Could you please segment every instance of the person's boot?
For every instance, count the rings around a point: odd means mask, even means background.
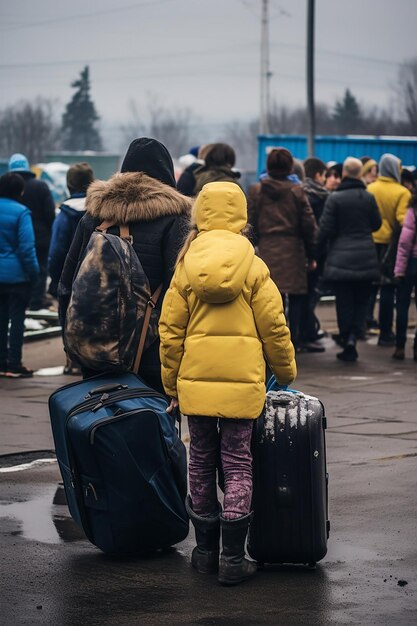
[[[191,564],[199,573],[206,574],[212,574],[217,573],[219,566],[220,517],[220,504],[218,514],[207,517],[197,515],[193,510],[190,496],[186,497],[186,510],[195,529],[195,534],[197,546],[193,550],[191,560]]]
[[[356,338],[354,334],[350,334],[345,344],[343,352],[338,353],[337,356],[338,359],[347,362],[355,362],[358,358],[358,353],[356,349]]]
[[[392,356],[393,359],[400,360],[404,360],[405,358],[405,348],[402,346],[397,346]]]
[[[256,564],[245,557],[245,542],[252,514],[249,514],[243,517],[231,520],[220,517],[220,521],[222,534],[222,550],[220,558],[218,581],[224,585],[235,585],[240,583],[252,576],[257,570]]]

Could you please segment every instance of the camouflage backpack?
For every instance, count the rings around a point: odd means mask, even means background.
[[[92,234],[78,268],[72,287],[71,297],[66,315],[64,333],[64,343],[68,356],[86,368],[98,371],[122,371],[129,370],[138,371],[142,353],[158,336],[159,311],[154,308],[162,290],[162,283],[152,295],[149,282],[133,246],[128,226],[124,225],[119,226],[119,235],[110,234],[106,230],[115,224],[104,221]]]

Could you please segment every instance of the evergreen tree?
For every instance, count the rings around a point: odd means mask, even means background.
[[[95,150],[102,150],[102,140],[96,124],[99,119],[94,103],[91,99],[90,94],[90,86],[89,67],[85,65],[85,68],[81,71],[79,79],[75,80],[70,86],[76,89],[71,100],[67,105],[62,118],[62,132],[63,148],[72,151]]]
[[[356,132],[360,125],[362,114],[359,104],[355,97],[349,89],[346,89],[343,99],[336,102],[333,117],[337,132],[344,134]]]

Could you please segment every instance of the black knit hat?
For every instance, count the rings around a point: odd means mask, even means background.
[[[155,139],[143,137],[144,138],[135,139],[130,145],[122,164],[121,173],[130,172],[141,172],[170,186],[176,188],[176,184],[172,159],[168,151],[164,145]]]

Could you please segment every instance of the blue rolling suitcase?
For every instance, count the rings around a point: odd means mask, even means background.
[[[121,554],[141,554],[173,545],[183,540],[188,534],[188,519],[184,504],[187,486],[186,469],[186,451],[175,427],[175,418],[166,412],[167,400],[164,396],[146,386],[135,374],[126,373],[118,375],[104,375],[65,386],[52,394],[49,400],[49,410],[57,457],[63,480],[70,513],[91,542],[106,553]]]
[[[326,422],[323,405],[318,399],[293,390],[279,389],[272,378],[268,386],[265,408],[254,428],[253,445],[253,506],[254,517],[250,527],[248,542],[248,553],[260,563],[300,563],[312,566],[326,555],[330,525],[328,518],[328,478],[326,466],[325,430]]]

